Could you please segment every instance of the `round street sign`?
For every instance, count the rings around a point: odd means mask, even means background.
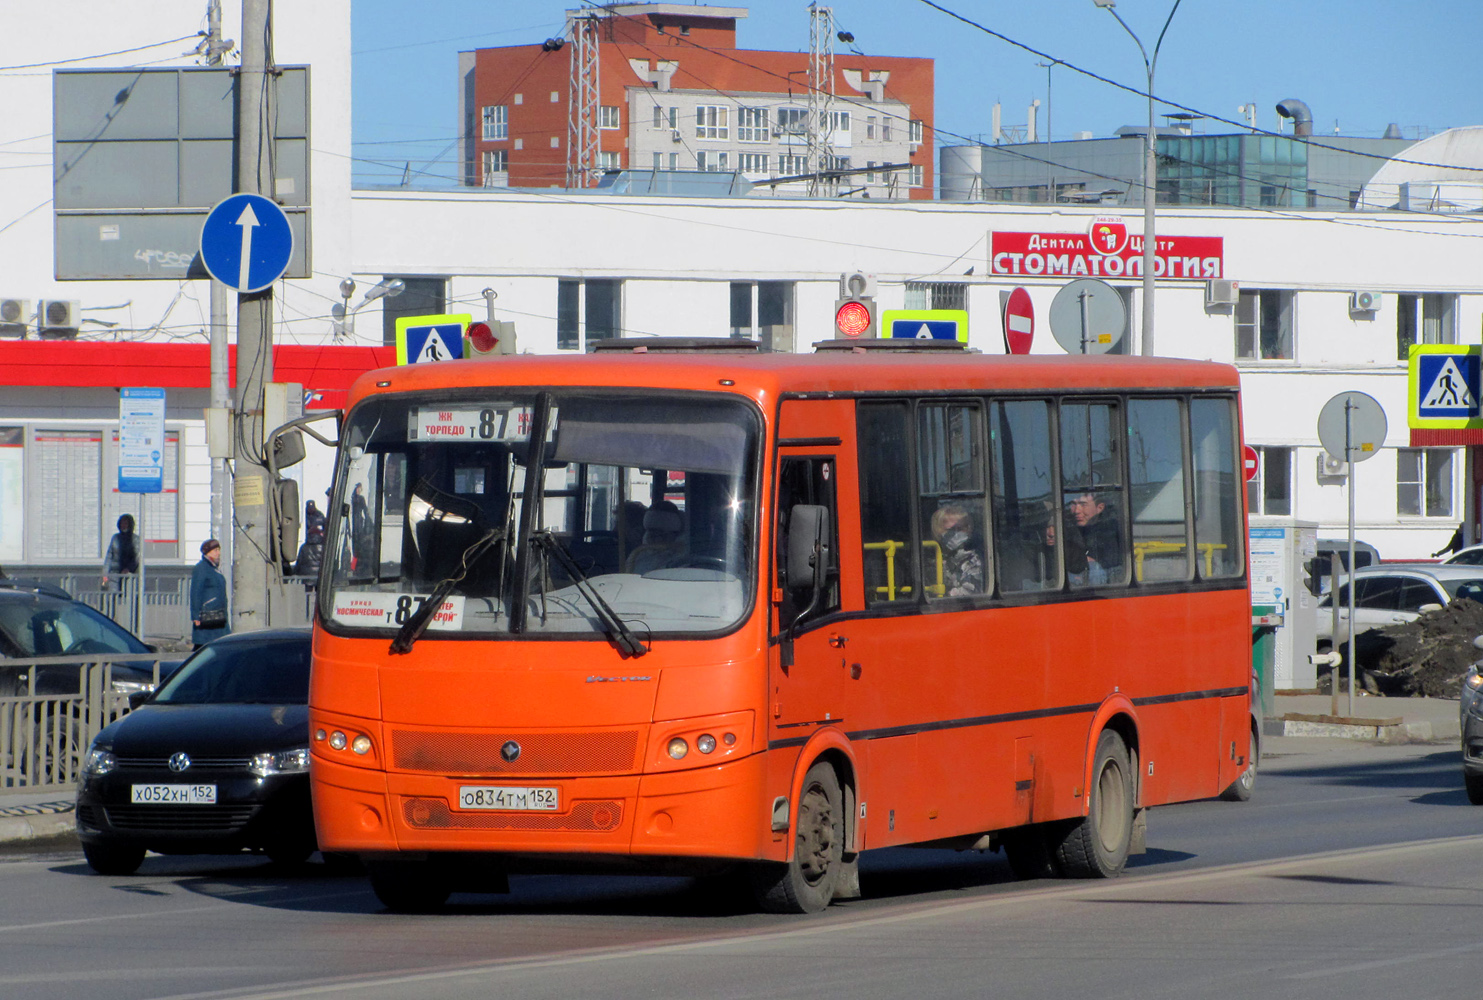
[[[1259,456],[1256,450],[1247,444],[1242,446],[1242,462],[1245,481],[1250,482],[1255,478],[1259,467]]]
[[[1032,302],[1028,291],[1022,287],[1016,287],[1010,292],[1004,309],[1003,328],[1007,353],[1013,354],[1030,354],[1034,330],[1034,315]]]
[[[1127,310],[1121,295],[1107,283],[1094,279],[1076,279],[1063,286],[1055,295],[1049,313],[1049,320],[1053,336],[1059,345],[1070,354],[1097,354],[1109,352],[1122,340],[1127,324]]]
[[[211,276],[241,293],[257,292],[270,286],[287,271],[293,252],[293,234],[286,214],[273,200],[257,194],[237,193],[219,202],[208,215],[202,227],[200,242],[202,261]]]
[[[1362,392],[1350,391],[1337,394],[1324,404],[1318,419],[1318,433],[1322,446],[1335,460],[1359,462],[1374,457],[1379,451],[1385,440],[1388,426],[1383,407],[1372,397]]]

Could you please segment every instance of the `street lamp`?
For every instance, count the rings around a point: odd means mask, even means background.
[[[1155,261],[1156,142],[1153,93],[1156,62],[1165,34],[1181,0],[1175,0],[1156,42],[1151,57],[1138,37],[1116,11],[1116,0],[1092,0],[1096,6],[1107,9],[1136,43],[1144,60],[1147,76],[1148,122],[1145,146],[1143,188],[1144,208],[1143,273],[1141,354],[1153,355]]]
[[[1060,64],[1060,60],[1052,59],[1048,62],[1037,62],[1036,65],[1047,69],[1046,136],[1047,201],[1055,204],[1058,200],[1055,193],[1051,146],[1052,140],[1051,130],[1052,120],[1051,83],[1052,85],[1051,72],[1054,66]]]
[[[361,301],[353,307],[349,307],[349,301],[354,294],[357,285],[354,279],[347,277],[341,281],[339,289],[343,302],[335,304],[331,310],[334,328],[334,338],[338,340],[353,334],[354,322],[354,315],[371,302],[382,297],[394,297],[401,294],[406,288],[403,279],[383,279],[367,291]]]

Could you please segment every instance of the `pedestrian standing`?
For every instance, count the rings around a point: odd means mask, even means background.
[[[221,556],[221,545],[216,539],[212,538],[202,543],[200,549],[202,558],[192,570],[189,605],[192,624],[192,641],[196,649],[230,632],[225,579],[218,569]]]
[[[125,587],[125,578],[133,578],[138,574],[140,550],[139,539],[135,532],[135,521],[132,515],[125,513],[117,519],[117,531],[111,538],[106,553],[101,576],[102,610],[109,617],[117,620],[118,600]]]

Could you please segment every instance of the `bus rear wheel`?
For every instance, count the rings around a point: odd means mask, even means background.
[[[1220,799],[1224,801],[1241,802],[1249,801],[1252,796],[1257,775],[1258,753],[1257,734],[1253,731],[1249,736],[1249,744],[1246,767],[1238,778],[1220,794]]]
[[[1092,772],[1087,815],[1067,827],[1054,852],[1057,864],[1067,876],[1077,878],[1108,878],[1120,874],[1125,866],[1130,850],[1134,813],[1134,793],[1130,758],[1124,740],[1113,730],[1104,730],[1099,737]]]
[[[373,862],[366,865],[372,889],[377,898],[388,910],[398,913],[429,913],[441,909],[451,893],[451,886],[446,873],[436,866],[423,862]]]
[[[793,857],[786,863],[757,863],[749,869],[752,887],[758,906],[768,913],[810,913],[824,910],[834,897],[843,865],[844,823],[841,786],[833,767],[820,760],[806,773],[797,805]]]

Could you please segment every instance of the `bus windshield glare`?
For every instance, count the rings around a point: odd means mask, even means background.
[[[717,633],[740,622],[751,603],[755,574],[753,543],[760,420],[750,405],[733,397],[536,391],[495,388],[440,396],[377,396],[356,407],[346,421],[325,554],[331,565],[321,600],[321,617],[333,631],[395,633],[436,593],[444,595],[427,623],[424,639],[521,633],[601,638],[617,628],[647,639],[666,634]]]

